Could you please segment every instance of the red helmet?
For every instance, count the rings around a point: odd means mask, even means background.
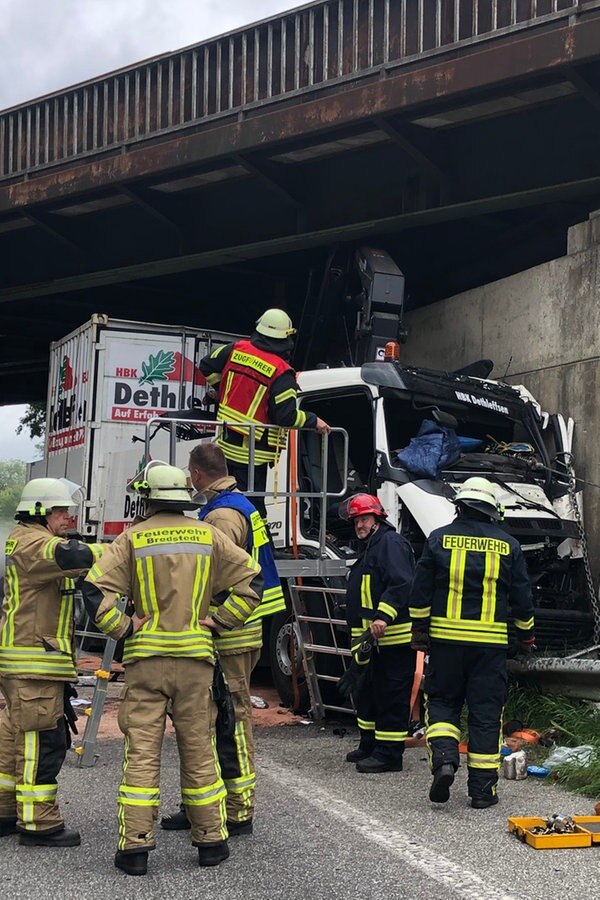
[[[342,519],[347,520],[351,520],[357,517],[370,514],[380,518],[386,518],[387,514],[378,498],[376,496],[363,493],[358,493],[349,498],[340,505],[339,514]]]

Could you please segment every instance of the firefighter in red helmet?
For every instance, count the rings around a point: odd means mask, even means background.
[[[377,496],[362,493],[352,496],[340,508],[340,517],[353,522],[356,535],[362,543],[362,551],[348,575],[346,617],[351,633],[353,654],[359,662],[358,653],[366,628],[377,643],[368,664],[367,674],[355,696],[360,740],[358,747],[346,756],[347,761],[356,763],[357,771],[365,773],[377,773],[402,770],[402,760],[410,713],[410,697],[415,667],[415,652],[410,648],[411,630],[408,602],[415,565],[412,550],[407,540],[399,534],[387,520],[387,514]]]

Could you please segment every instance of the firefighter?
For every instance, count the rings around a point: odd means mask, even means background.
[[[0,718],[0,837],[19,832],[19,844],[63,847],[80,845],[79,831],[65,827],[57,802],[57,778],[71,740],[64,715],[73,690],[68,683],[77,681],[73,641],[74,629],[74,592],[65,588],[65,579],[84,574],[101,554],[100,545],[89,545],[65,538],[76,503],[72,489],[78,487],[63,479],[35,478],[25,485],[14,516],[17,521],[7,540],[3,611],[0,620],[0,688],[7,704]]]
[[[290,317],[281,309],[267,309],[257,321],[255,331],[250,338],[217,347],[212,354],[201,359],[200,368],[209,385],[218,388],[218,418],[233,423],[223,427],[218,442],[227,459],[229,472],[235,479],[240,490],[246,492],[249,487],[249,456],[250,424],[255,424],[254,491],[260,494],[266,490],[267,468],[275,463],[286,444],[286,429],[293,428],[315,429],[321,434],[330,432],[329,425],[313,413],[298,409],[296,375],[289,362],[293,348],[294,329]],[[264,497],[256,497],[254,503],[264,518],[266,514]],[[259,427],[270,424],[280,426],[279,430]]]
[[[181,764],[182,793],[200,866],[216,866],[229,856],[225,811],[226,793],[216,754],[214,731],[216,712],[212,697],[214,647],[211,630],[228,631],[242,624],[260,603],[263,581],[259,565],[218,530],[183,513],[199,505],[191,500],[184,471],[154,460],[131,485],[146,501],[145,517],[120,535],[106,551],[101,561],[92,567],[83,585],[85,607],[99,629],[114,639],[124,638],[125,689],[119,713],[119,725],[125,736],[122,780],[118,798],[119,840],[114,864],[128,874],[141,876],[147,872],[148,851],[155,847],[154,831],[160,799],[159,772],[167,705],[170,699]],[[134,603],[135,611],[131,617],[117,608],[117,599],[124,594]],[[210,597],[226,590],[225,602],[209,617]]]
[[[227,461],[221,449],[215,443],[203,443],[193,449],[190,455],[189,468],[192,483],[195,489],[203,494],[207,501],[198,516],[224,533],[238,546],[244,549],[260,564],[264,580],[263,598],[259,606],[243,626],[215,636],[215,642],[223,670],[233,698],[236,722],[234,737],[217,732],[217,749],[222,773],[227,791],[227,826],[230,836],[252,833],[255,783],[254,749],[252,731],[252,710],[250,692],[250,676],[260,657],[262,642],[262,618],[286,609],[285,599],[277,572],[273,552],[262,517],[250,501],[237,489],[235,479],[228,474]],[[163,818],[160,825],[167,830],[185,829],[191,827],[183,807],[178,813]],[[213,604],[211,611],[219,608]]]
[[[468,707],[468,791],[472,808],[483,809],[498,803],[496,789],[500,759],[501,719],[507,688],[507,619],[511,608],[519,643],[526,653],[534,648],[534,614],[531,587],[523,554],[518,541],[501,528],[502,508],[498,505],[494,485],[483,477],[473,477],[466,480],[455,495],[456,517],[455,522],[431,532],[418,563],[411,598],[414,648],[426,650],[430,642],[429,661],[425,682],[427,742],[433,779],[429,795],[431,802],[446,803],[459,763],[460,716],[465,699]]]
[[[357,652],[366,628],[377,642],[369,664],[369,676],[355,697],[360,738],[358,747],[346,755],[346,761],[355,763],[358,771],[364,773],[379,773],[402,770],[402,761],[410,714],[410,699],[416,655],[410,645],[411,631],[408,601],[414,569],[414,560],[411,546],[386,520],[388,516],[377,497],[363,493],[354,495],[340,506],[340,517],[353,522],[356,535],[363,544],[362,553],[350,570],[347,585],[346,616],[351,632],[353,653]]]

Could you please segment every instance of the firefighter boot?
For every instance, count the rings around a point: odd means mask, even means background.
[[[187,830],[191,829],[191,824],[187,816],[184,805],[180,803],[180,808],[179,812],[161,817],[160,825],[163,830]]]
[[[498,796],[494,794],[495,795],[484,798],[471,798],[471,807],[474,809],[485,809],[497,804],[498,802]]]
[[[429,797],[430,801],[436,803],[444,803],[449,800],[450,792],[450,786],[454,783],[455,773],[454,765],[449,764],[442,764],[433,774],[433,780],[430,788]]]
[[[15,818],[5,819],[0,819],[0,837],[4,837],[18,833],[16,825],[16,816]]]
[[[373,732],[363,731],[361,729],[360,736],[360,740],[358,746],[354,750],[349,752],[346,756],[346,761],[352,763],[357,763],[362,761],[371,756],[375,748],[375,740]]]
[[[230,837],[252,834],[253,832],[253,822],[251,818],[242,822],[227,822],[227,828]]]
[[[384,758],[383,756],[374,754],[364,759],[356,764],[357,771],[361,773],[376,774],[390,772],[402,772],[402,756]]]
[[[75,830],[64,827],[59,830],[48,832],[19,832],[19,844],[23,846],[65,847],[79,846],[81,842],[80,833]]]
[[[148,851],[136,851],[132,852],[122,851],[117,851],[114,862],[115,866],[123,871],[127,874],[137,876],[147,874],[148,855]]]
[[[229,857],[229,850],[227,841],[223,841],[218,843],[197,845],[198,853],[198,863],[200,867],[210,867],[218,865]]]

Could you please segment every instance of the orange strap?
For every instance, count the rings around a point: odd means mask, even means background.
[[[415,670],[410,701],[410,717],[411,721],[420,721],[420,716],[421,699],[420,694],[422,686],[424,669],[425,655],[424,651],[416,651]]]

